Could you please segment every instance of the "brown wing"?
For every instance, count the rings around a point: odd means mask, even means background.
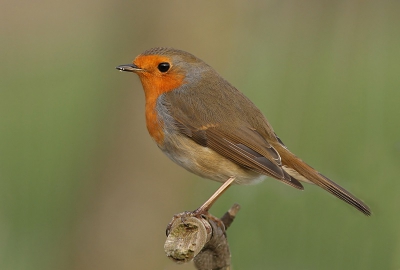
[[[210,124],[206,126],[195,127],[187,123],[184,124],[175,118],[178,129],[181,133],[192,139],[197,143],[205,147],[208,147],[221,155],[226,157],[240,165],[261,174],[273,177],[289,185],[298,189],[304,189],[299,181],[285,172],[282,168],[281,158],[279,154],[255,129],[242,125],[235,129],[227,131],[227,128],[224,128],[217,124]]]

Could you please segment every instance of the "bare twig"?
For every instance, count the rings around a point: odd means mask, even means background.
[[[165,251],[167,256],[177,263],[184,263],[194,259],[195,266],[198,270],[213,269],[230,270],[230,254],[229,247],[226,236],[226,230],[231,224],[240,208],[239,204],[234,204],[224,215],[220,220],[207,212],[198,213],[198,211],[188,212],[184,212],[174,216],[167,228],[167,239],[164,246]]]

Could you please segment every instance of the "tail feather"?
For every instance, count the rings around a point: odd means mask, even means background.
[[[351,205],[369,217],[371,215],[371,211],[369,207],[349,192],[317,171],[297,157],[288,150],[282,147],[279,152],[281,156],[282,160],[282,164],[298,172],[302,176],[311,182],[322,188],[338,198],[342,200]]]
[[[323,188],[338,198],[346,202],[354,207],[366,215],[369,216],[371,215],[371,211],[369,207],[364,203],[349,192],[340,186],[323,175],[319,173],[317,174],[324,180],[320,181],[316,181],[318,186],[322,187]]]

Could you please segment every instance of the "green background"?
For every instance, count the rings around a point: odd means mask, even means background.
[[[136,75],[116,72],[115,66],[131,62],[137,54],[151,47],[170,46],[191,52],[209,64],[256,103],[266,115],[279,136],[294,153],[365,201],[373,211],[372,217],[365,216],[318,188],[309,185],[303,193],[270,179],[257,186],[234,186],[213,206],[212,213],[220,217],[235,201],[243,207],[228,233],[234,269],[400,269],[400,126],[400,1],[294,1],[224,1],[204,2],[164,1],[22,1],[5,1],[0,11],[0,257],[0,270],[105,269],[194,269],[193,265],[178,266],[166,258],[163,251],[165,228],[173,214],[197,208],[220,184],[202,180],[175,165],[160,152],[147,134],[144,119],[144,94]]]

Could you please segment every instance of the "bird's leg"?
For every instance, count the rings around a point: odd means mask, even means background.
[[[203,218],[207,219],[213,216],[208,213],[209,210],[216,201],[228,188],[234,181],[237,178],[232,176],[222,184],[216,192],[201,206],[197,209],[191,212],[192,211],[186,211],[178,214],[174,216],[172,220],[168,225],[166,231],[167,236],[169,235],[172,227],[176,219],[180,218],[182,224],[186,224],[185,222],[188,216],[189,217]]]
[[[228,188],[234,181],[235,179],[235,177],[231,177],[226,181],[225,181],[217,191],[201,206],[196,210],[192,213],[200,214],[208,211],[216,201]]]

